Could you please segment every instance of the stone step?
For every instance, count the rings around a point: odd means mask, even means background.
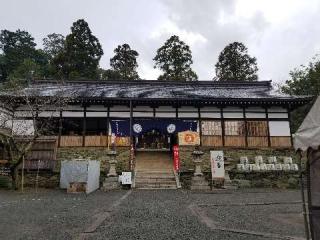
[[[141,189],[177,189],[176,184],[149,184],[145,183],[143,184],[136,184],[136,188]]]
[[[169,183],[169,184],[173,183],[171,184],[176,184],[175,179],[142,179],[136,178],[135,181],[136,184],[144,183],[148,183],[149,185],[149,183],[160,184],[165,184]]]
[[[136,172],[136,177],[144,177],[157,178],[161,178],[174,177],[173,173],[157,173],[143,172],[145,173],[138,172],[137,174]]]

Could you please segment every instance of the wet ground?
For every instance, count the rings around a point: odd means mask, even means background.
[[[102,192],[98,191],[87,196],[83,194],[68,194],[64,191],[58,190],[42,190],[37,193],[31,190],[24,193],[0,190],[0,239],[118,239],[122,240],[133,239],[233,239],[237,240],[288,239],[304,239],[304,230],[300,191],[288,191],[252,189],[245,190],[214,192],[193,192],[181,190],[143,190]]]

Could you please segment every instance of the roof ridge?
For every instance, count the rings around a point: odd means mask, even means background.
[[[86,85],[95,84],[101,85],[110,84],[141,85],[145,84],[156,85],[166,84],[179,85],[189,85],[194,86],[194,85],[227,86],[262,86],[271,87],[272,80],[252,81],[215,81],[211,80],[199,81],[170,81],[148,80],[130,80],[132,81],[124,80],[69,80],[65,81],[61,80],[51,80],[39,79],[32,81],[32,85],[43,84],[54,84],[63,83],[72,85],[75,84],[88,84]]]

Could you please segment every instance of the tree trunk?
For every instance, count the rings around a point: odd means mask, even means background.
[[[18,166],[14,166],[16,167],[12,167],[11,170],[12,185],[12,189],[15,190],[17,190],[19,185],[19,181],[18,172],[19,174]]]

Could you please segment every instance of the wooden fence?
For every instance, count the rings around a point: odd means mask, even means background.
[[[99,136],[84,136],[86,137],[80,136],[61,136],[60,139],[60,147],[83,147],[81,146],[90,147],[106,147],[111,145],[111,137],[109,136],[105,136],[101,135]],[[130,146],[130,137],[116,137],[115,141],[115,145],[118,146]]]
[[[111,136],[106,136],[101,135],[99,136],[85,136],[85,138],[82,136],[61,136],[60,141],[60,147],[83,147],[81,146],[90,147],[106,147],[111,145]],[[253,148],[268,147],[269,142],[267,137],[247,137],[247,141],[245,136],[225,136],[224,141],[224,146],[229,147],[251,147]],[[209,136],[203,135],[201,138],[201,142],[202,146],[216,147],[222,147],[223,145],[222,136]],[[287,148],[292,146],[290,137],[270,137],[270,146],[276,148]],[[116,137],[115,142],[115,146],[130,146],[130,137]],[[82,143],[84,139],[84,144]]]

